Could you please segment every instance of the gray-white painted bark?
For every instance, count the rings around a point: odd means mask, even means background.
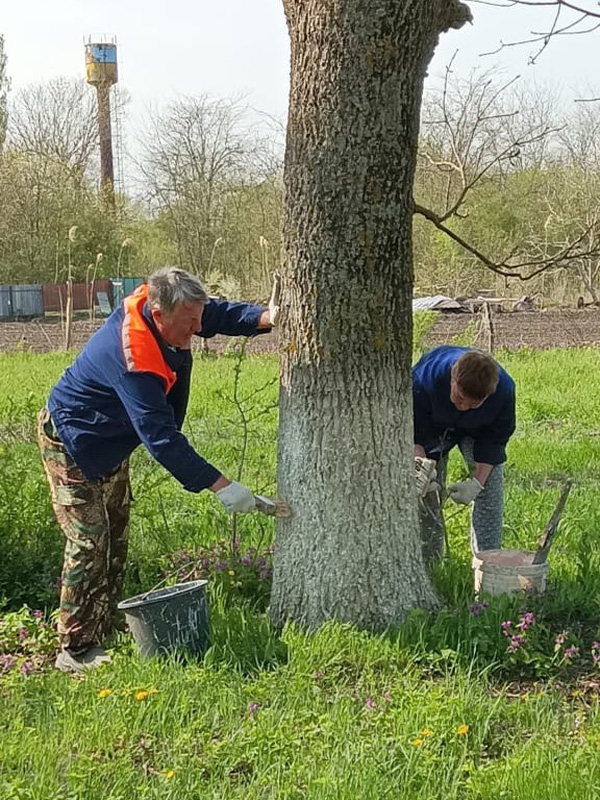
[[[438,601],[426,575],[420,547],[413,469],[412,403],[410,369],[412,342],[412,192],[423,81],[440,32],[459,23],[465,6],[449,0],[283,0],[291,39],[291,84],[285,171],[286,208],[278,487],[280,496],[291,505],[293,517],[278,522],[271,615],[278,626],[290,618],[313,629],[331,617],[376,629],[399,623],[412,608],[434,609]]]

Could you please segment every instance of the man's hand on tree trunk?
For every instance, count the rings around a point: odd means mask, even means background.
[[[228,482],[223,486],[223,482],[228,480],[222,476],[211,488],[214,492],[227,511],[231,513],[240,512],[249,512],[256,509],[256,500],[254,495],[251,490],[239,483],[234,481]]]

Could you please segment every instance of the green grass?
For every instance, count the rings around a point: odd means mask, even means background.
[[[449,520],[451,556],[436,569],[435,582],[448,607],[433,620],[416,613],[399,631],[376,637],[333,622],[312,636],[290,627],[279,636],[269,627],[266,617],[227,597],[222,585],[210,593],[213,644],[201,665],[138,660],[127,637],[116,640],[113,666],[76,680],[51,671],[23,676],[15,669],[0,677],[0,799],[5,800],[129,800],[133,798],[282,798],[289,799],[420,798],[491,800],[553,800],[600,797],[600,716],[589,647],[600,631],[600,516],[598,489],[600,467],[600,355],[593,349],[498,354],[518,385],[518,430],[508,449],[505,547],[533,547],[550,514],[566,476],[577,478],[551,558],[551,587],[545,598],[496,600],[479,618],[470,613],[472,579],[465,512]],[[0,431],[0,591],[9,606],[53,606],[62,545],[33,438],[33,420],[53,382],[71,359],[62,353],[39,356],[24,353],[0,356]],[[133,460],[132,540],[126,591],[130,595],[159,581],[172,551],[229,537],[229,521],[211,497],[188,495],[140,451]],[[235,359],[198,359],[186,431],[201,453],[231,475],[239,462],[240,423],[231,400]],[[251,401],[266,411],[252,423],[243,480],[264,492],[274,487],[276,444],[276,359],[252,357],[243,366],[242,395],[268,385]],[[524,603],[537,614],[536,643],[526,659],[509,657],[499,622],[517,617]],[[272,522],[249,514],[240,521],[243,544],[272,541]],[[553,654],[554,636],[567,627],[583,651],[574,665],[562,664]],[[451,475],[461,474],[460,459],[452,457]]]

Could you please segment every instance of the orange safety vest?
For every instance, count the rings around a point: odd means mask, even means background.
[[[148,296],[149,288],[147,284],[141,284],[135,292],[124,300],[124,316],[121,332],[121,343],[126,366],[128,372],[147,372],[160,376],[165,382],[167,394],[176,382],[177,375],[168,365],[157,341],[143,315],[143,308]]]

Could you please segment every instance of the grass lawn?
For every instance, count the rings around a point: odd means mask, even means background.
[[[565,476],[576,480],[551,557],[551,583],[545,597],[504,598],[473,606],[467,513],[457,512],[448,523],[451,553],[433,576],[447,608],[432,620],[417,612],[400,629],[378,637],[333,622],[312,636],[290,627],[279,636],[271,630],[261,605],[247,603],[229,570],[221,570],[210,588],[213,645],[201,664],[139,660],[126,634],[115,639],[113,665],[77,680],[44,667],[41,655],[53,647],[47,615],[55,605],[62,546],[33,437],[35,416],[70,355],[0,354],[0,600],[0,800],[106,800],[215,798],[341,800],[359,798],[551,800],[600,797],[600,717],[598,709],[600,638],[600,354],[593,349],[522,351],[497,356],[518,383],[518,429],[509,446],[504,547],[533,547],[551,513]],[[133,458],[133,511],[126,595],[147,589],[180,565],[172,554],[231,539],[230,521],[212,497],[187,494],[141,451]],[[233,400],[236,359],[227,357],[197,359],[186,433],[200,452],[228,474],[236,475],[240,464],[241,416]],[[250,357],[243,364],[238,389],[251,422],[242,479],[258,491],[269,493],[275,486],[277,366],[275,357]],[[241,547],[263,549],[273,542],[272,521],[250,514],[237,523]],[[509,620],[514,633],[527,610],[535,616],[522,647],[511,653],[500,623]],[[452,458],[451,477],[462,473],[460,459]]]

